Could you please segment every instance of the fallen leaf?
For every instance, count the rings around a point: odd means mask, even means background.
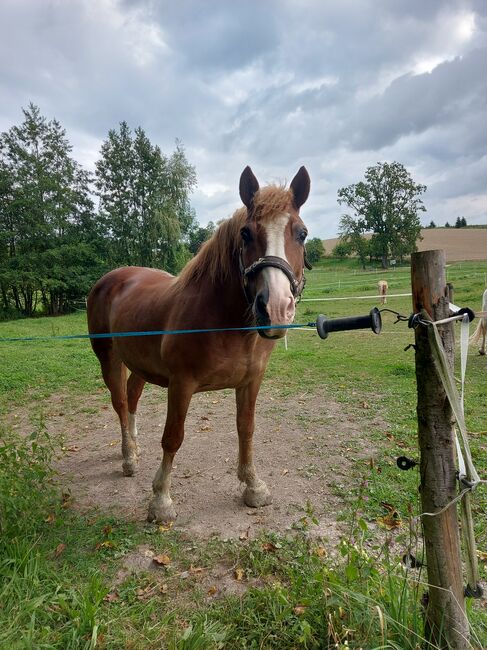
[[[161,554],[153,557],[153,562],[160,566],[168,566],[171,562],[171,561],[169,556],[165,554]]]
[[[102,542],[100,542],[96,544],[95,549],[97,550],[105,548],[113,548],[115,543],[110,540],[105,540]]]
[[[288,474],[289,472],[289,470],[288,469],[284,469],[282,473],[283,476]]]
[[[209,417],[205,416],[201,416],[201,418],[199,419],[207,421],[209,420]]]
[[[117,439],[118,440],[113,440],[109,442],[109,446],[111,446],[111,447],[116,445],[119,444],[119,440]]]
[[[327,550],[322,546],[316,546],[314,550],[314,554],[319,557],[327,557]]]
[[[236,568],[234,572],[234,576],[235,580],[240,581],[242,581],[244,577],[244,570],[241,568]]]
[[[139,601],[144,601],[148,599],[151,595],[154,589],[153,585],[148,585],[144,588],[138,588],[135,593],[136,593],[136,596]]]
[[[102,599],[106,602],[114,602],[118,600],[119,600],[119,596],[117,592],[111,592],[107,594],[106,594],[104,598]]]
[[[165,532],[171,529],[173,525],[173,522],[168,522],[167,524],[158,526],[158,531],[162,533],[163,532]]]
[[[56,518],[54,514],[52,513],[50,513],[46,518],[45,521],[44,519],[45,523],[47,523],[51,524],[55,522]]]
[[[293,613],[299,616],[304,614],[306,610],[306,606],[304,605],[298,604],[300,605],[296,605],[293,609]]]
[[[54,551],[54,553],[55,557],[59,557],[64,551],[66,548],[66,544],[60,542]]]
[[[189,571],[190,574],[199,574],[203,572],[204,572],[205,569],[202,567],[193,567],[191,564]]]
[[[205,425],[200,427],[200,431],[212,431],[212,427],[208,425]]]
[[[487,562],[487,552],[477,550],[477,554],[479,558],[482,562]]]
[[[386,509],[387,513],[385,516],[379,517],[376,520],[378,524],[385,528],[389,530],[400,527],[402,524],[399,514],[396,509],[393,505],[386,502],[382,502],[381,505]]]
[[[276,545],[271,542],[266,542],[262,544],[262,550],[268,552],[275,552],[277,549]]]
[[[216,594],[218,590],[216,586],[214,585],[212,585],[208,590],[208,592],[207,592],[209,596],[212,596]]]
[[[365,401],[364,400],[361,404],[362,408],[364,409],[368,409],[370,408],[369,404]]]
[[[103,528],[103,532],[105,536],[107,536],[112,532],[112,528],[111,525],[105,525]]]
[[[73,445],[64,449],[68,452],[76,452],[80,451],[81,447],[80,447],[76,445]]]

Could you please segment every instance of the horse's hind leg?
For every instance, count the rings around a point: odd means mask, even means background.
[[[124,476],[131,476],[135,473],[137,465],[137,457],[136,446],[132,438],[129,434],[129,423],[127,397],[127,369],[113,348],[112,341],[95,341],[93,345],[94,350],[100,362],[104,381],[110,391],[111,397],[112,405],[119,418],[121,428],[122,442],[122,454],[123,458],[122,469]]]
[[[168,389],[168,399],[167,416],[161,444],[163,449],[163,458],[152,484],[154,495],[149,505],[148,521],[164,522],[174,520],[177,515],[170,494],[172,465],[175,454],[181,445],[184,437],[184,423],[193,392],[193,387],[186,384],[178,384],[170,383]]]
[[[264,481],[258,478],[253,461],[253,442],[254,424],[255,404],[261,381],[261,378],[245,387],[236,388],[237,414],[237,426],[239,441],[238,478],[247,484],[243,496],[246,505],[252,507],[266,506],[272,502],[272,497]]]
[[[135,449],[137,456],[140,456],[140,449],[138,441],[138,436],[136,418],[137,405],[143,389],[146,382],[138,375],[132,372],[129,377],[127,384],[128,421],[128,435]]]

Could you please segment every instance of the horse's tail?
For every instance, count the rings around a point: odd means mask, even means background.
[[[474,332],[469,339],[469,343],[473,345],[478,343],[481,338],[487,334],[487,319],[480,318],[477,326]]]

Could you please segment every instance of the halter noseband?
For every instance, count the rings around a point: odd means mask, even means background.
[[[277,256],[265,256],[258,259],[251,264],[246,269],[243,263],[242,249],[240,249],[239,262],[242,278],[244,291],[249,305],[254,301],[249,291],[248,282],[249,277],[254,275],[259,271],[267,267],[273,267],[282,271],[286,276],[290,283],[290,288],[294,298],[299,299],[305,286],[306,280],[304,272],[300,281],[296,278],[293,270],[287,261]],[[304,264],[308,270],[312,268],[307,259],[305,253],[304,258]]]

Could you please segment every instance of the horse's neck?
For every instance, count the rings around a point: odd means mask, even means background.
[[[197,312],[202,321],[211,323],[211,326],[227,326],[238,327],[248,325],[250,309],[246,299],[239,270],[237,269],[226,278],[213,278],[203,275],[182,287],[175,283],[170,299],[178,301],[182,299],[181,308],[178,315],[185,320],[190,314],[192,319]]]

